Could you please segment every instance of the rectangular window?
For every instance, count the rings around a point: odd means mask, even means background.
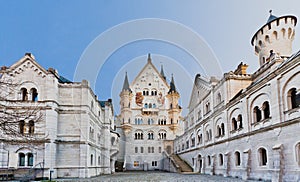
[[[139,161],[134,161],[134,167],[138,167],[139,165]]]
[[[138,153],[138,147],[135,147],[135,153]]]
[[[161,147],[159,147],[159,153],[161,153]]]
[[[151,149],[152,148],[148,147],[148,153],[151,153]]]

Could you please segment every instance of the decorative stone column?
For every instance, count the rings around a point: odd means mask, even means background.
[[[231,169],[229,168],[231,167],[230,164],[230,152],[228,152],[224,154],[225,158],[224,156],[224,164],[225,170],[224,177],[228,177]]]
[[[243,163],[243,167],[245,170],[245,171],[242,176],[243,181],[244,180],[247,180],[249,178],[251,171],[251,151],[252,150],[248,149],[244,151],[243,152],[243,160],[241,161],[245,161]]]
[[[283,147],[284,149],[283,144],[279,144],[272,147],[274,155],[273,156],[273,164],[272,169],[273,167],[272,181],[275,181],[282,182],[283,172],[284,166],[284,162]]]

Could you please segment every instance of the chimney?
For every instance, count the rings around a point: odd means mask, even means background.
[[[238,66],[237,68],[234,72],[234,74],[239,75],[243,75],[247,74],[247,70],[248,66],[247,64],[243,64],[243,62],[241,62]]]

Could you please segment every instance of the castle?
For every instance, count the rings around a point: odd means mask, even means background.
[[[1,126],[0,165],[1,179],[5,179],[14,178],[26,181],[37,178],[86,178],[102,174],[109,174],[113,173],[115,169],[114,165],[119,148],[118,149],[119,136],[114,130],[114,118],[112,102],[110,99],[106,101],[99,101],[86,80],[79,82],[73,82],[68,80],[62,76],[53,68],[45,69],[37,63],[34,56],[30,53],[26,53],[24,57],[9,67],[3,66],[0,71],[0,82],[1,94],[0,92],[1,125],[7,123],[7,127],[13,128],[7,134],[5,128]],[[5,118],[11,118],[6,121]]]
[[[125,170],[163,170],[163,166],[164,152],[171,154],[173,150],[173,141],[177,135],[179,135],[181,131],[179,125],[181,117],[181,107],[178,103],[180,96],[176,88],[173,74],[169,85],[167,79],[164,73],[163,67],[161,67],[160,73],[153,64],[149,53],[147,63],[136,77],[130,85],[126,73],[123,86],[120,96],[121,113],[118,117],[121,137],[122,141],[120,143],[120,151],[118,160],[123,161]]]
[[[267,21],[254,35],[251,42],[259,61],[259,69],[252,74],[247,73],[247,65],[243,63],[239,64],[236,70],[225,74],[220,80],[203,78],[200,74],[196,75],[189,105],[189,112],[185,119],[184,134],[176,138],[174,142],[174,152],[193,167],[193,171],[206,174],[238,177],[244,179],[257,179],[277,181],[300,181],[300,138],[299,134],[300,126],[300,92],[299,88],[300,72],[300,52],[292,53],[292,42],[294,38],[297,18],[289,15],[278,17],[271,14]]]

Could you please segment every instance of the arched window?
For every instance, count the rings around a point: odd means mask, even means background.
[[[21,97],[22,101],[27,101],[28,99],[28,93],[26,88],[21,88]]]
[[[222,166],[223,166],[223,162],[224,164],[223,160],[224,161],[223,159],[223,155],[221,154],[219,154],[219,165]]]
[[[102,157],[98,156],[98,165],[102,164],[101,163],[101,158]]]
[[[152,108],[152,104],[150,102],[149,104],[149,108]]]
[[[296,146],[295,155],[296,153],[296,160],[299,167],[300,165],[300,141]]]
[[[138,153],[138,147],[135,147],[135,153]]]
[[[28,133],[31,134],[35,133],[34,132],[34,121],[30,120],[29,123],[29,129]]]
[[[209,141],[210,140],[209,131],[206,131],[206,141]]]
[[[221,103],[221,94],[219,92],[217,95],[217,104]]]
[[[151,130],[148,134],[148,140],[154,140],[154,134]]]
[[[25,126],[25,121],[21,120],[20,122],[19,120],[19,132],[20,134],[24,134]]]
[[[243,124],[242,115],[240,115],[242,114],[238,115],[237,119],[239,124],[239,128],[243,128]]]
[[[240,166],[241,164],[241,157],[239,152],[237,151],[236,150],[234,157],[235,155],[235,164],[236,166]]]
[[[200,134],[202,133],[198,134],[198,144],[202,144],[203,140],[202,134]]]
[[[207,158],[208,162],[208,166],[212,165],[211,164],[211,158],[208,154]]]
[[[276,41],[278,39],[278,35],[277,31],[274,31],[273,33],[273,37]]]
[[[146,91],[146,95],[148,96],[149,95],[149,91]]]
[[[221,123],[221,135],[224,136],[225,134],[225,127],[224,123]]]
[[[156,108],[156,104],[154,102],[152,106],[154,107],[152,108]]]
[[[93,165],[93,154],[91,154],[90,157],[90,165]]]
[[[218,124],[217,129],[217,137],[221,136],[222,133],[221,128]]]
[[[288,38],[291,38],[292,33],[292,29],[290,27],[288,30]]]
[[[285,38],[285,32],[286,32],[284,28],[281,29],[282,37]]]
[[[154,95],[154,91],[151,91],[151,95]]]
[[[232,128],[233,132],[235,130],[237,130],[238,124],[235,118],[232,118]]]
[[[268,35],[266,35],[265,38],[265,42],[270,43],[270,39]]]
[[[268,100],[267,102],[266,100],[263,104],[262,108],[263,110],[264,115],[264,119],[270,118],[270,108]]]
[[[148,104],[146,102],[144,105],[145,108],[148,108]]]
[[[28,160],[27,165],[29,166],[33,166],[33,158],[34,160],[33,155],[32,153],[28,153],[27,156]]]
[[[266,149],[262,148],[259,148],[258,152],[259,158],[259,165],[262,166],[266,166],[267,164],[267,159],[268,161],[267,157],[267,153]]]
[[[255,106],[253,110],[253,113],[254,123],[257,122],[261,121],[261,117],[262,119],[261,115],[261,111],[258,106]]]
[[[147,92],[143,91],[143,95],[146,95],[146,93]]]
[[[210,111],[210,103],[208,101],[205,106],[206,110],[206,114],[207,113]]]
[[[31,100],[34,101],[38,101],[38,96],[37,89],[35,88],[31,88],[30,92],[31,94]]]
[[[19,166],[25,166],[25,154],[23,153],[19,153]]]
[[[173,107],[172,102],[170,105],[170,109],[174,108]]]
[[[293,109],[299,107],[300,103],[300,93],[297,93],[297,92],[296,88],[291,88],[288,92],[288,109]]]

